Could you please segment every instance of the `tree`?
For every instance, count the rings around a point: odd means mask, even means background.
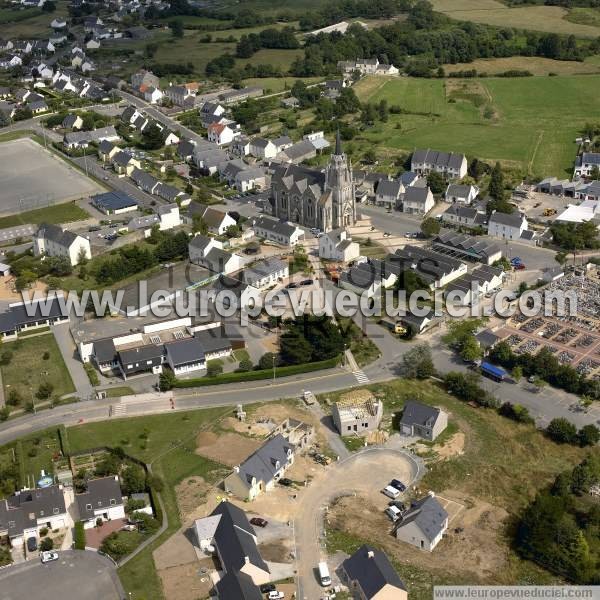
[[[239,362],[238,371],[245,372],[252,370],[253,364],[251,360],[248,359],[244,359]]]
[[[46,0],[42,6],[42,11],[50,13],[54,12],[56,9],[56,3],[52,0]]]
[[[443,176],[439,173],[435,171],[431,171],[427,177],[427,183],[433,194],[439,194],[443,193],[446,188],[446,182]]]
[[[21,395],[16,388],[11,388],[8,393],[8,395],[6,399],[6,403],[11,406],[16,406],[22,403],[22,399]]]
[[[41,400],[48,399],[51,395],[54,389],[54,385],[49,382],[45,381],[40,384],[36,393],[36,397]]]
[[[121,472],[121,480],[123,484],[123,489],[126,495],[130,495],[133,493],[139,493],[144,491],[146,486],[146,475],[144,469],[138,465],[129,465]]]
[[[561,252],[556,253],[555,257],[554,257],[556,262],[560,264],[562,267],[567,261],[567,255],[566,253],[561,251]]]
[[[467,337],[464,341],[460,352],[461,358],[466,361],[471,362],[481,358],[482,356],[482,351],[478,342],[474,337]]]
[[[429,217],[422,221],[420,228],[423,234],[428,238],[430,238],[440,233],[441,226],[439,220],[431,217]]]
[[[172,34],[174,38],[184,38],[184,26],[182,21],[178,19],[171,21],[169,26],[171,30]]]
[[[193,215],[192,229],[193,233],[199,233],[205,236],[208,232],[208,225],[204,219],[200,215],[196,214],[197,215]]]
[[[504,179],[502,169],[499,162],[497,162],[492,170],[491,175],[488,191],[488,195],[495,200],[498,201],[504,200]]]
[[[280,360],[278,354],[270,352],[266,352],[268,353],[263,354],[259,360],[258,367],[261,370],[272,369],[274,364],[276,367],[280,365]]]
[[[0,422],[4,422],[5,421],[9,418],[10,414],[10,409],[7,407],[9,406],[5,406],[0,408]]]
[[[54,541],[49,537],[45,537],[40,543],[40,550],[43,552],[48,552],[48,550],[52,550],[53,547],[54,549]]]
[[[377,157],[374,149],[373,148],[368,148],[364,153],[363,155],[363,159],[365,163],[369,164],[373,164],[377,162]]]
[[[588,424],[581,428],[577,434],[579,442],[582,447],[589,446],[593,446],[597,444],[600,440],[600,430],[596,426],[592,424]]]
[[[512,371],[512,376],[516,383],[520,381],[523,376],[523,370],[521,366],[515,366]]]
[[[173,389],[177,382],[177,378],[171,369],[163,369],[163,371],[159,377],[159,387],[160,391],[164,392]]]
[[[577,439],[577,427],[564,418],[556,418],[551,420],[546,429],[546,434],[554,441],[558,443],[574,443]]]
[[[223,367],[221,363],[213,360],[208,362],[207,367],[207,377],[215,377],[223,373]]]
[[[425,379],[430,377],[435,374],[435,369],[433,361],[431,349],[429,344],[425,343],[417,346],[406,353],[403,357],[403,373],[407,378],[418,379]]]

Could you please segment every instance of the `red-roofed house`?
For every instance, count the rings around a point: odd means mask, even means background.
[[[223,145],[230,144],[233,140],[236,134],[236,132],[227,125],[218,123],[211,123],[207,129],[207,136],[209,141],[220,146]]]

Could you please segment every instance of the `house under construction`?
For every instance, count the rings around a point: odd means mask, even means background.
[[[383,414],[383,405],[382,401],[375,398],[372,393],[367,390],[355,390],[340,397],[339,401],[334,404],[332,411],[333,420],[336,427],[341,435],[351,435],[376,430],[380,424]]]

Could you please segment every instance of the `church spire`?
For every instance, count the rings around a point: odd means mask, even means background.
[[[334,154],[337,156],[341,156],[342,154],[341,139],[339,127],[338,128],[336,134],[336,143],[335,150]]]

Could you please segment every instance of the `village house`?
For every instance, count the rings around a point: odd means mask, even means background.
[[[74,495],[79,513],[79,519],[83,522],[85,530],[95,527],[98,521],[109,521],[125,518],[125,514],[123,498],[118,475],[111,475],[111,476],[95,479],[87,480],[87,491]]]
[[[411,171],[421,175],[426,175],[433,171],[437,172],[450,179],[462,179],[467,173],[467,162],[465,154],[451,153],[427,149],[425,150],[416,150],[413,154],[411,160]]]
[[[451,183],[447,187],[444,197],[446,202],[455,203],[459,203],[469,205],[473,202],[478,195],[480,190],[477,186]]]
[[[396,538],[420,549],[431,552],[441,540],[448,527],[448,514],[435,497],[432,491],[427,496],[411,504],[410,508],[404,513],[395,530]]]
[[[346,229],[335,229],[319,237],[319,257],[322,259],[347,263],[357,258],[360,254],[360,246],[357,242],[353,242]]]
[[[207,129],[207,139],[211,142],[220,146],[226,145],[231,143],[239,132],[229,127],[229,125],[218,123],[211,123]]]
[[[412,214],[426,215],[435,205],[435,201],[432,192],[428,186],[410,186],[403,192],[401,199],[402,212]]]
[[[252,226],[257,237],[286,246],[291,247],[295,246],[304,236],[304,232],[300,228],[293,224],[288,222],[284,222],[261,215],[253,220]]]
[[[409,401],[405,404],[400,422],[400,433],[404,435],[420,437],[429,441],[433,441],[447,428],[448,416],[446,412],[440,409],[414,401]]]
[[[289,277],[289,264],[285,261],[273,257],[261,260],[245,268],[243,272],[243,280],[248,284],[256,288],[261,289],[267,288],[281,282]]]
[[[33,239],[33,250],[35,256],[66,257],[69,261],[70,265],[74,266],[78,264],[82,258],[91,259],[91,247],[88,239],[71,231],[64,230],[57,225],[49,224],[41,224]]]
[[[524,232],[528,230],[528,223],[526,217],[517,212],[510,214],[503,213],[495,211],[488,219],[488,235],[498,238],[510,240],[519,240]]]

